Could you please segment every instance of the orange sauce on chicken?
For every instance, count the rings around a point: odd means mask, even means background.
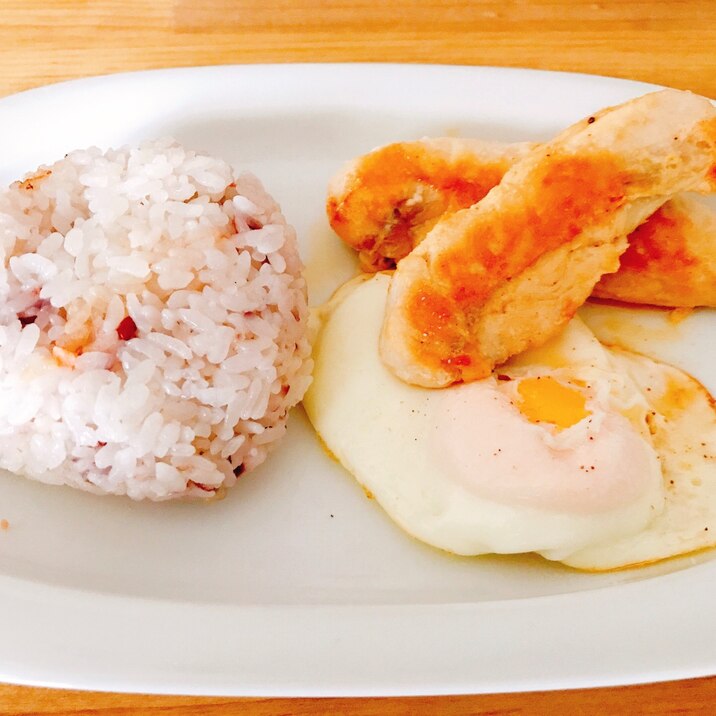
[[[466,154],[453,158],[416,142],[392,144],[372,152],[362,159],[357,176],[350,190],[341,198],[330,197],[327,206],[329,220],[336,233],[354,248],[367,252],[367,268],[391,268],[375,263],[386,258],[393,263],[409,253],[437,219],[480,201],[500,180],[511,164],[507,159],[491,162]],[[416,196],[416,189],[426,193]]]
[[[671,275],[680,268],[692,266],[699,260],[687,250],[683,236],[690,223],[687,217],[680,213],[671,211],[669,205],[664,205],[630,235],[629,246],[620,259],[620,267],[638,271],[653,270],[660,271],[665,269]]]
[[[399,199],[405,192],[405,186],[424,183],[445,194],[449,204],[460,207],[472,205],[485,196],[488,191],[500,181],[508,166],[506,161],[490,164],[470,156],[462,156],[456,159],[428,150],[419,143],[406,143],[389,145],[366,156],[361,169],[361,185],[376,188],[371,197],[364,194],[366,205],[375,204],[381,210],[385,204],[385,191]]]
[[[415,331],[423,336],[418,349],[422,355],[416,356],[422,364],[449,366],[455,357],[465,353],[470,331],[469,316],[482,306],[497,288],[526,269],[543,254],[571,241],[582,231],[603,221],[623,204],[628,180],[617,158],[607,152],[586,157],[555,157],[536,168],[531,177],[523,183],[523,190],[506,197],[501,210],[474,214],[466,228],[463,214],[457,213],[441,225],[449,230],[451,221],[462,238],[434,257],[431,267],[431,281],[416,285],[406,303],[409,319]],[[478,375],[480,366],[473,366]]]

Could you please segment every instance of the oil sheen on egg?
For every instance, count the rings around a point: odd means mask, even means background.
[[[551,559],[567,559],[596,545],[612,544],[643,533],[664,510],[665,485],[648,420],[652,409],[623,364],[616,365],[611,355],[578,319],[556,340],[509,363],[488,379],[441,390],[420,389],[400,382],[381,363],[377,349],[390,275],[379,274],[357,280],[345,288],[320,312],[322,326],[315,347],[314,383],[304,401],[310,420],[329,449],[404,530],[426,543],[459,554],[538,552]]]

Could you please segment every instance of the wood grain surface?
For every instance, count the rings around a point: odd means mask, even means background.
[[[519,66],[612,75],[674,86],[716,97],[716,2],[680,0],[574,2],[570,0],[471,2],[388,0],[150,0],[0,0],[0,95],[64,79],[129,70],[205,64],[314,61],[394,61]],[[285,714],[494,714],[703,714],[716,712],[716,678],[620,688],[545,693],[408,699],[314,700],[197,698],[86,693],[0,685],[0,715],[85,714],[214,715],[236,713],[258,716]]]

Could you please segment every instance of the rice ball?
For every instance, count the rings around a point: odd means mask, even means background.
[[[0,468],[48,483],[69,485],[97,493],[125,494],[134,499],[161,500],[185,496],[210,496],[234,484],[239,475],[258,466],[285,432],[288,410],[300,401],[310,381],[310,348],[306,335],[308,310],[295,233],[256,177],[246,173],[238,175],[222,160],[184,148],[170,139],[115,150],[81,149],[9,186],[0,197]]]

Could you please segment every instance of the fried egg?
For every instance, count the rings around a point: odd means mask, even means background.
[[[309,417],[327,448],[405,531],[428,544],[458,554],[538,552],[547,557],[591,568],[606,568],[626,564],[610,545],[622,545],[643,535],[666,510],[667,491],[660,452],[665,446],[655,439],[655,411],[635,378],[646,364],[659,376],[660,365],[649,361],[627,370],[628,357],[612,355],[577,318],[558,338],[517,358],[486,379],[439,390],[412,387],[395,378],[379,359],[378,342],[391,276],[378,274],[360,278],[343,288],[320,313],[321,328],[315,344],[314,381],[304,402]],[[603,544],[602,554],[589,552]]]
[[[558,338],[517,358],[483,381],[436,391],[411,387],[394,378],[379,361],[377,343],[390,276],[380,273],[372,278],[363,277],[345,286],[321,312],[314,383],[305,401],[307,412],[326,446],[406,532],[441,549],[464,555],[534,551],[582,570],[604,570],[644,564],[713,546],[716,542],[716,415],[712,398],[696,380],[675,368],[634,353],[602,346],[578,318]]]

